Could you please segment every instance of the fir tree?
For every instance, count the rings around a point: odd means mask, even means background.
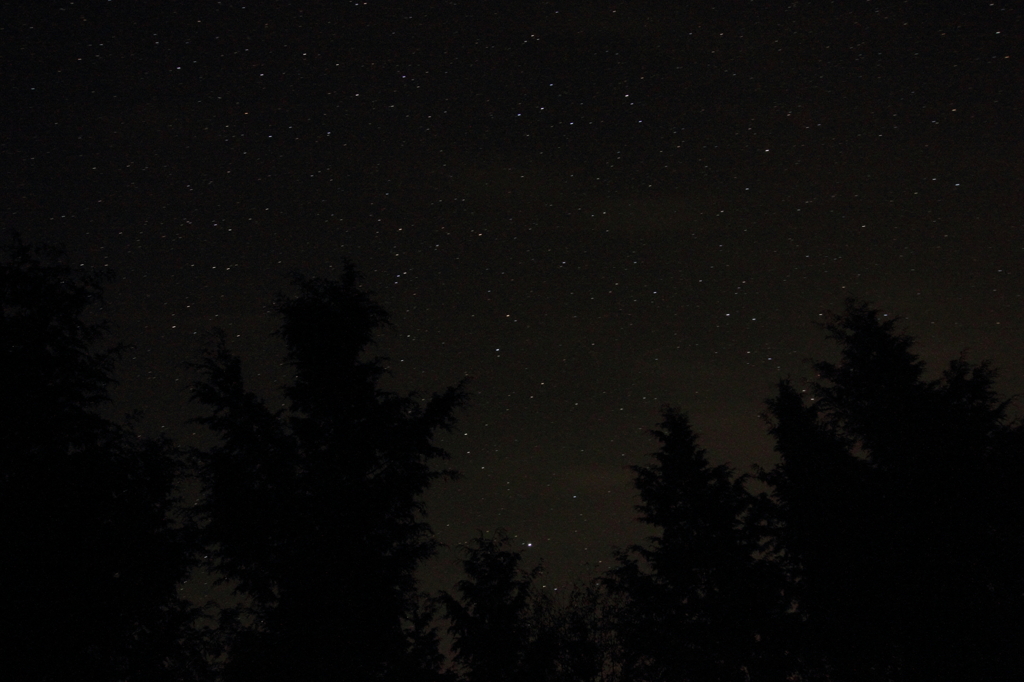
[[[4,671],[18,679],[51,680],[183,680],[201,677],[205,665],[200,648],[191,649],[195,611],[178,596],[176,585],[186,578],[195,554],[188,526],[174,516],[176,501],[174,491],[182,460],[167,440],[142,438],[126,423],[115,423],[98,411],[108,401],[115,363],[123,347],[101,348],[107,332],[106,322],[85,320],[92,307],[102,302],[102,286],[109,274],[70,267],[61,251],[46,247],[31,247],[15,237],[0,263],[0,365],[6,406],[0,413],[0,516],[2,528],[4,589],[0,605],[9,626],[4,643]]]
[[[534,582],[541,572],[539,565],[529,570],[521,568],[522,555],[512,548],[511,541],[505,530],[499,530],[488,536],[482,535],[463,548],[466,555],[462,565],[467,577],[457,584],[458,598],[445,591],[442,598],[450,625],[449,631],[453,638],[454,661],[464,670],[463,679],[467,682],[512,682],[549,679],[554,667],[554,656],[542,631],[540,613],[548,604],[536,593]]]
[[[276,307],[282,319],[280,332],[295,379],[283,390],[287,408],[275,412],[243,386],[241,363],[220,340],[201,365],[203,380],[195,386],[195,398],[211,410],[201,420],[219,436],[220,444],[201,455],[207,486],[202,509],[208,521],[207,540],[218,548],[217,568],[248,600],[246,618],[232,624],[237,632],[225,671],[226,680],[327,679],[427,679],[436,672],[437,658],[423,655],[424,619],[416,617],[419,600],[413,571],[436,550],[436,542],[424,516],[422,494],[435,479],[451,473],[435,469],[434,463],[449,456],[432,442],[437,431],[451,428],[454,410],[465,400],[461,384],[425,401],[381,390],[379,382],[385,373],[384,359],[364,355],[389,318],[359,285],[356,271],[348,264],[340,281],[296,277],[297,296],[280,298]]]
[[[685,414],[666,407],[660,428],[652,433],[662,443],[651,464],[632,467],[641,501],[637,508],[641,521],[658,529],[645,545],[634,546],[618,555],[619,565],[608,577],[611,588],[626,595],[626,607],[620,611],[617,624],[628,659],[625,665],[627,679],[717,681],[779,678],[784,672],[782,637],[785,606],[783,584],[772,564],[761,559],[763,531],[754,514],[755,499],[745,490],[743,477],[736,477],[728,465],[711,466]]]
[[[1024,585],[1018,569],[1024,559],[1024,522],[1019,491],[1022,484],[1022,425],[1007,418],[1008,403],[994,392],[995,373],[988,364],[971,365],[963,357],[953,361],[938,380],[925,381],[923,363],[912,351],[913,339],[897,331],[895,322],[864,303],[849,300],[843,313],[826,322],[825,331],[840,347],[839,361],[817,363],[818,381],[810,385],[810,400],[786,380],[769,403],[769,417],[781,463],[762,477],[773,488],[776,548],[787,563],[804,622],[805,668],[835,680],[1015,679],[1020,673],[1024,648]]]

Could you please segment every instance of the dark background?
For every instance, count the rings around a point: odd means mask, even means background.
[[[134,349],[120,366],[115,413],[144,410],[143,432],[167,432],[185,446],[209,439],[189,424],[187,361],[196,360],[207,330],[221,326],[245,362],[252,386],[269,397],[286,378],[270,305],[292,271],[329,277],[351,258],[395,322],[376,349],[391,359],[393,389],[432,392],[470,375],[474,399],[445,443],[464,479],[435,486],[428,498],[430,520],[442,540],[452,546],[502,525],[522,543],[528,562],[544,558],[553,584],[594,572],[612,548],[641,538],[628,470],[656,447],[646,434],[667,402],[689,411],[714,461],[769,464],[773,454],[759,415],[774,380],[813,374],[806,359],[830,353],[815,320],[853,294],[901,317],[933,372],[966,348],[972,360],[993,359],[1007,394],[1024,385],[1024,302],[1022,9],[1018,2],[568,2],[94,2],[6,3],[0,33],[3,96],[0,165],[4,229],[65,246],[73,262],[117,271],[102,312]],[[457,574],[451,549],[427,570],[429,586],[450,586]]]

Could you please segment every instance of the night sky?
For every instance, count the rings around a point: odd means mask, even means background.
[[[1019,2],[498,2],[164,2],[158,1],[6,2],[0,27],[2,95],[0,145],[4,229],[65,246],[73,262],[116,270],[102,314],[114,321],[113,336],[136,345],[120,367],[116,411],[144,410],[143,432],[166,432],[185,446],[210,440],[189,424],[186,362],[197,359],[205,331],[221,326],[269,405],[287,376],[269,307],[292,271],[331,277],[348,257],[395,323],[373,352],[391,357],[390,389],[432,392],[471,375],[472,402],[445,443],[464,479],[436,485],[428,497],[429,518],[442,540],[452,546],[501,525],[522,542],[528,563],[544,558],[555,583],[608,566],[611,547],[637,541],[649,531],[635,522],[629,466],[657,448],[648,435],[666,402],[689,412],[714,462],[729,461],[740,470],[774,461],[760,413],[776,379],[813,376],[808,360],[831,352],[814,322],[853,294],[901,317],[933,373],[966,348],[971,360],[993,359],[1007,394],[1024,388],[1024,115],[1024,10]],[[431,586],[449,587],[457,577],[450,548],[425,573]]]

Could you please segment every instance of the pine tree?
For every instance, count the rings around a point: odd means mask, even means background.
[[[554,669],[554,655],[541,628],[540,612],[548,605],[536,592],[534,582],[541,572],[540,566],[527,570],[520,567],[522,555],[514,549],[506,532],[499,529],[488,537],[482,534],[470,544],[463,547],[466,555],[462,565],[467,577],[457,584],[458,598],[444,591],[442,598],[450,625],[449,631],[453,638],[454,661],[464,669],[465,682],[512,682],[549,679]]]
[[[666,407],[660,429],[652,433],[662,443],[651,464],[632,467],[641,501],[637,508],[641,521],[659,530],[646,543],[618,553],[619,565],[609,576],[609,586],[627,596],[627,607],[620,612],[618,626],[625,650],[632,660],[626,662],[626,679],[716,681],[783,678],[785,649],[777,640],[782,634],[785,606],[782,580],[769,562],[760,559],[762,532],[754,514],[755,498],[746,491],[743,477],[736,477],[728,465],[711,466],[685,414]]]
[[[0,513],[3,551],[0,607],[9,626],[4,641],[3,670],[17,679],[52,680],[185,680],[203,675],[202,650],[190,650],[185,643],[194,639],[191,624],[197,614],[178,596],[176,585],[186,578],[195,553],[187,525],[175,519],[175,482],[182,460],[167,440],[142,438],[127,424],[114,423],[97,410],[108,401],[113,369],[122,347],[98,350],[107,333],[106,323],[85,321],[91,307],[102,302],[102,286],[109,274],[70,268],[62,252],[48,247],[31,247],[15,237],[0,264],[0,293],[3,313],[0,323],[0,369],[6,401],[0,416]]]
[[[245,619],[234,623],[237,632],[225,674],[226,680],[301,679],[427,679],[433,662],[422,661],[423,632],[416,631],[418,599],[413,571],[436,550],[436,542],[424,517],[422,494],[435,479],[452,473],[436,470],[432,464],[449,456],[432,442],[436,432],[453,426],[453,412],[465,399],[461,384],[425,401],[381,390],[378,383],[385,373],[384,359],[363,357],[388,315],[358,285],[358,273],[348,264],[340,281],[295,277],[298,295],[279,299],[280,331],[295,378],[284,390],[286,409],[274,411],[244,387],[240,360],[228,351],[222,338],[200,366],[204,379],[195,386],[195,398],[211,409],[201,420],[219,436],[220,444],[200,456],[207,485],[202,510],[208,520],[207,539],[218,548],[216,568],[248,599]]]
[[[772,487],[776,519],[776,548],[787,563],[805,626],[805,667],[836,680],[1012,679],[1020,674],[1024,645],[1024,584],[1018,570],[1024,558],[1024,517],[1018,494],[1022,483],[1022,425],[1007,418],[1008,405],[994,390],[995,373],[988,364],[972,365],[962,358],[953,361],[939,380],[924,381],[924,365],[912,351],[912,339],[896,330],[896,322],[863,303],[849,300],[843,313],[828,320],[824,331],[840,346],[840,361],[816,364],[819,380],[810,386],[811,400],[785,380],[768,407],[780,463],[762,478]]]
[[[567,590],[559,590],[551,599],[541,600],[542,608],[535,610],[545,646],[545,653],[553,662],[551,680],[559,682],[618,682],[622,679],[627,658],[615,627],[615,616],[623,611],[624,595],[610,591],[605,581],[599,578],[585,583],[577,583]]]

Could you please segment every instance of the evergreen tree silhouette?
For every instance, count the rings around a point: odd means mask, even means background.
[[[537,580],[542,573],[540,565],[528,570],[522,567],[522,554],[515,550],[506,531],[500,529],[488,536],[482,535],[464,547],[463,569],[467,577],[456,584],[457,596],[442,591],[440,601],[446,610],[455,662],[465,682],[503,681],[572,682],[616,682],[620,680],[622,653],[610,616],[619,606],[620,599],[606,590],[600,581],[574,585],[561,593],[537,587]]]
[[[226,680],[427,679],[436,672],[437,656],[424,661],[424,642],[431,641],[419,609],[414,570],[435,551],[436,542],[425,519],[421,495],[436,478],[453,473],[434,470],[433,461],[447,459],[447,453],[432,443],[436,432],[453,426],[453,413],[465,400],[461,384],[423,402],[381,390],[378,383],[385,373],[384,359],[363,357],[379,329],[388,323],[387,314],[358,285],[357,271],[348,263],[340,281],[295,277],[298,296],[279,299],[280,331],[295,378],[284,390],[287,408],[273,412],[243,385],[240,361],[219,341],[200,366],[204,379],[195,385],[194,398],[211,409],[200,421],[217,433],[221,443],[200,455],[207,487],[201,508],[207,520],[207,540],[218,548],[216,567],[249,601],[233,628],[236,632],[224,674]]]
[[[662,443],[651,464],[632,466],[641,502],[637,507],[641,521],[660,531],[646,542],[618,553],[619,565],[608,574],[609,588],[626,596],[626,605],[618,612],[616,625],[625,650],[624,677],[631,680],[693,680],[698,682],[785,679],[786,669],[784,635],[786,631],[784,582],[772,563],[761,559],[763,532],[755,514],[755,499],[727,465],[711,466],[685,414],[671,408],[665,408],[659,430],[651,432]]]
[[[441,593],[450,625],[449,631],[453,638],[454,661],[464,669],[463,679],[467,682],[506,682],[550,679],[553,674],[555,653],[542,630],[542,612],[548,605],[535,591],[534,582],[541,572],[539,565],[528,571],[520,567],[522,555],[514,550],[506,531],[498,529],[489,536],[482,535],[464,547],[463,569],[467,577],[457,583],[458,598],[446,592]]]
[[[3,586],[0,607],[7,623],[2,667],[8,679],[125,681],[199,679],[205,670],[201,648],[191,649],[195,611],[178,597],[176,585],[186,577],[195,556],[189,528],[171,517],[175,507],[174,484],[182,462],[168,440],[140,438],[129,425],[113,423],[96,410],[108,401],[113,369],[122,347],[97,351],[107,332],[106,323],[84,321],[90,307],[101,302],[106,273],[71,268],[60,250],[29,246],[15,236],[0,262],[0,293],[3,313],[0,323],[0,363],[5,407],[0,412],[0,514]]]
[[[810,387],[810,401],[787,380],[769,402],[769,417],[781,463],[762,477],[773,489],[776,550],[787,565],[803,619],[805,672],[837,680],[1018,679],[1024,664],[1024,585],[1019,568],[1024,564],[1024,508],[1021,504],[1024,428],[1007,417],[1008,404],[994,392],[995,373],[988,364],[972,365],[962,358],[952,361],[939,380],[923,380],[924,365],[912,351],[913,341],[867,304],[852,300],[825,324],[825,333],[840,346],[840,361],[815,364],[819,380]]]
[[[627,658],[615,627],[616,615],[622,611],[624,594],[609,591],[605,580],[598,579],[573,585],[564,599],[540,600],[541,608],[535,610],[544,642],[543,655],[554,661],[550,679],[560,682],[618,682],[623,679]]]

